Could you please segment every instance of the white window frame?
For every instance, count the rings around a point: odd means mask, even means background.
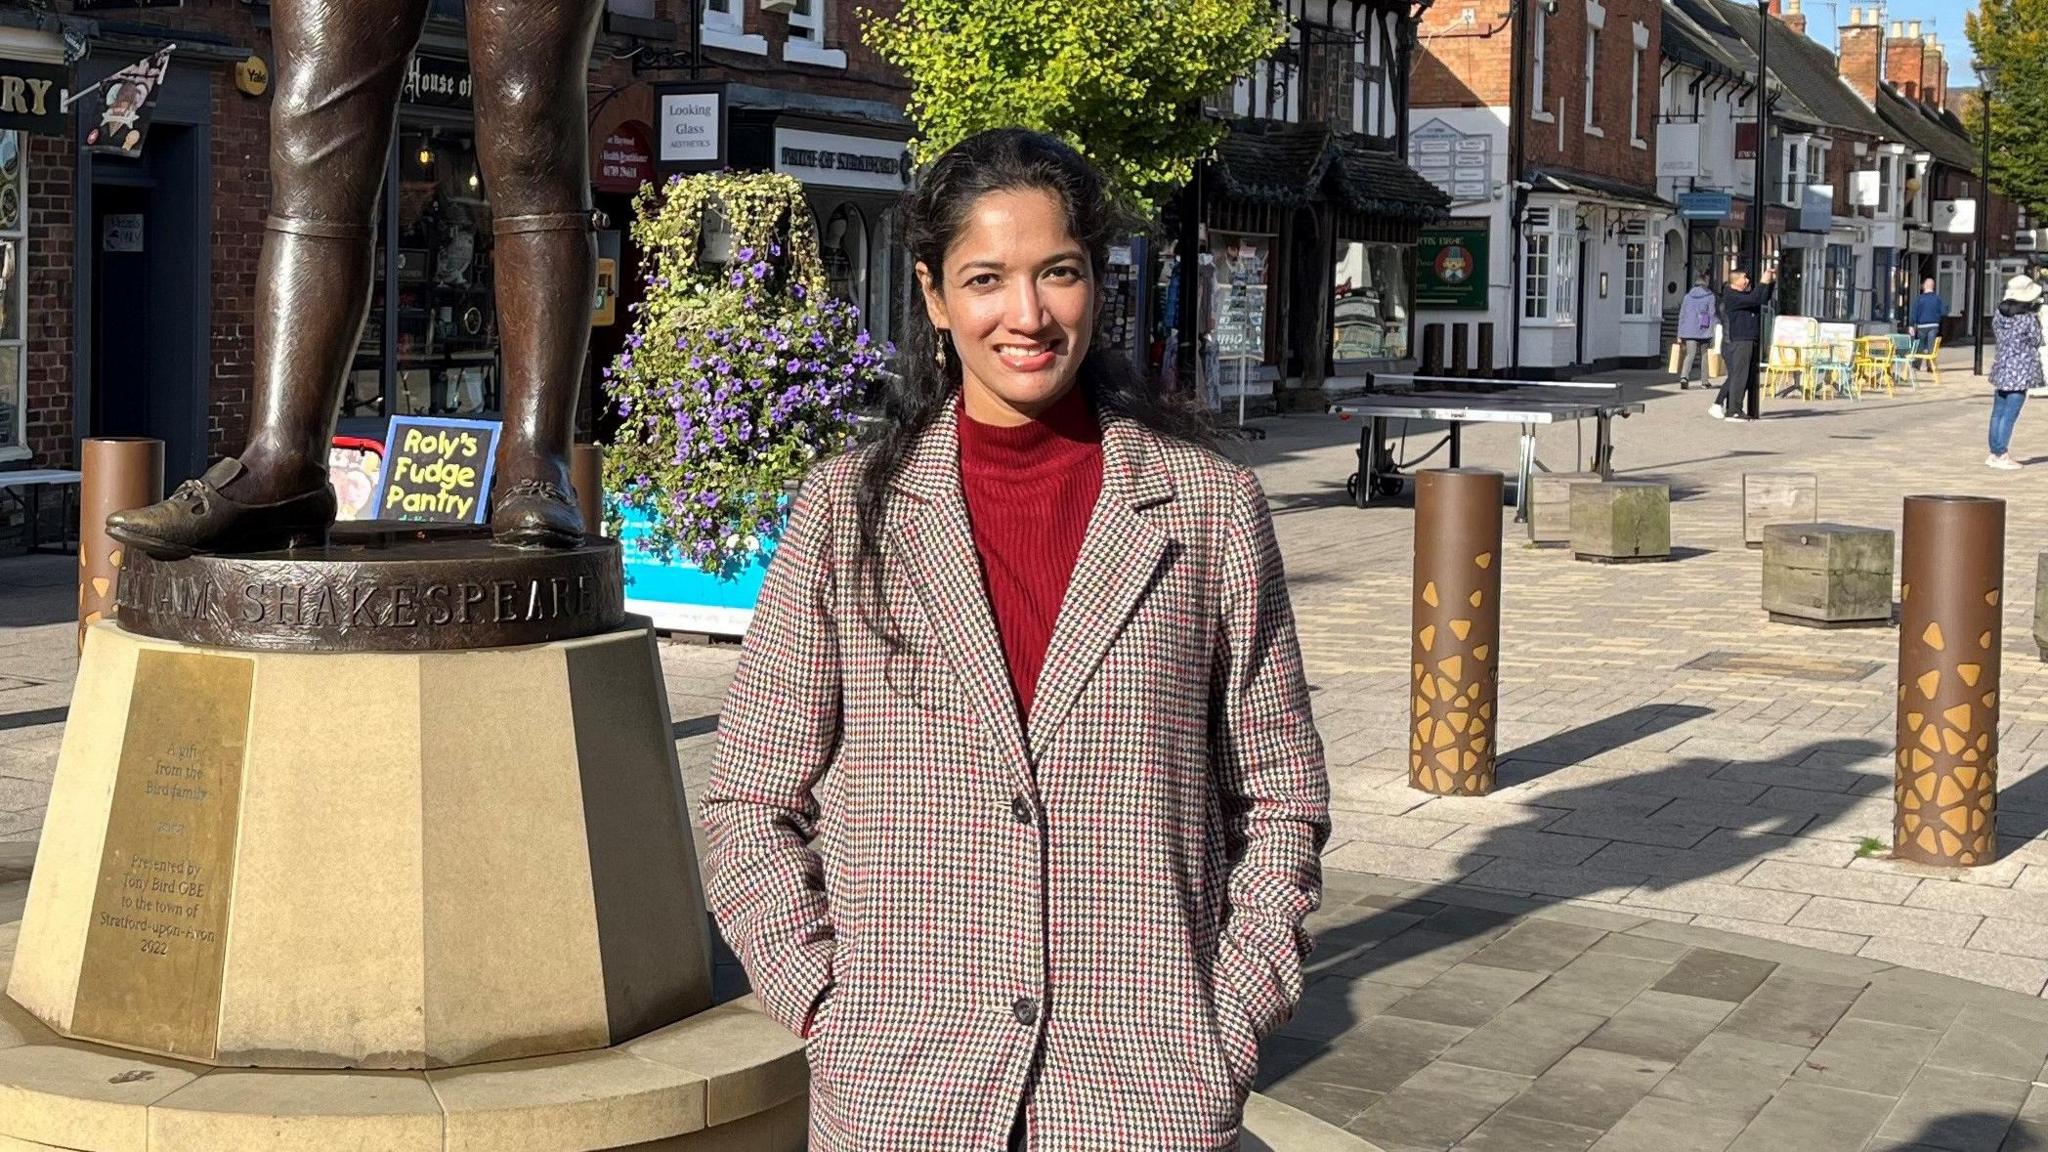
[[[1535,3],[1529,7],[1532,17],[1531,31],[1533,42],[1531,66],[1531,119],[1550,123],[1555,117],[1548,111],[1546,94],[1547,50],[1547,11],[1542,3]]]
[[[1632,27],[1632,41],[1629,124],[1629,136],[1632,147],[1645,150],[1649,145],[1642,132],[1642,93],[1643,63],[1648,43],[1648,31],[1646,26],[1636,22]]]
[[[1524,320],[1546,321],[1551,319],[1551,296],[1556,234],[1550,230],[1528,232],[1524,238],[1524,254],[1523,297],[1520,314]]]
[[[1645,239],[1631,239],[1623,242],[1623,310],[1623,315],[1629,317],[1642,317],[1648,314],[1649,258],[1649,241]]]
[[[1587,31],[1585,51],[1585,72],[1583,98],[1584,105],[1583,130],[1588,136],[1603,137],[1605,132],[1596,123],[1597,67],[1600,29],[1590,25]]]
[[[1572,324],[1576,313],[1578,236],[1575,231],[1567,231],[1561,223],[1556,234],[1557,240],[1552,286],[1551,319],[1560,324]]]
[[[784,61],[843,70],[848,64],[844,50],[825,48],[829,0],[795,0],[796,7],[792,7],[789,14],[789,33],[783,47]],[[801,15],[798,9],[807,3],[812,11]]]
[[[721,13],[712,6],[718,0],[705,0],[701,13],[700,24],[701,43],[705,47],[765,56],[769,50],[765,36],[744,33],[746,0],[724,0],[727,9]]]

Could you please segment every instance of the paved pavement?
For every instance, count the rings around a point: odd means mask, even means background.
[[[1953,352],[1945,387],[1853,404],[1771,405],[1757,424],[1711,422],[1704,395],[1634,376],[1651,409],[1617,428],[1621,473],[1672,483],[1675,562],[1606,568],[1511,544],[1503,558],[1501,790],[1487,798],[1432,799],[1404,787],[1411,510],[1399,504],[1358,511],[1343,494],[1357,426],[1314,415],[1266,419],[1270,438],[1247,446],[1274,503],[1334,785],[1336,820],[1308,1004],[1267,1050],[1261,1088],[1393,1149],[2048,1149],[2048,1105],[2039,1088],[2048,1045],[2048,774],[2048,674],[2030,642],[2034,557],[2048,533],[2048,466],[2000,474],[1982,467],[1986,396]],[[1769,624],[1759,609],[1759,558],[1740,544],[1739,491],[1743,471],[1787,467],[1819,474],[1824,518],[1896,527],[1901,496],[1922,490],[2000,495],[2009,499],[2000,862],[1958,873],[1886,861],[1895,630],[1819,632]],[[0,562],[0,855],[37,837],[72,677],[73,562],[29,557]],[[662,652],[687,784],[702,787],[734,647],[672,643]],[[1511,465],[1512,432],[1483,428],[1466,437],[1467,463]],[[2021,416],[2017,454],[2048,465],[2048,416]],[[1542,438],[1548,466],[1570,469],[1574,433],[1556,428]]]

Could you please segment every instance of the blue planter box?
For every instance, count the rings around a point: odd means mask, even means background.
[[[628,507],[621,534],[627,612],[650,618],[657,629],[739,637],[746,631],[774,549],[773,541],[767,542],[750,564],[730,578],[708,574],[681,557],[666,565],[640,547],[649,530],[645,516]]]

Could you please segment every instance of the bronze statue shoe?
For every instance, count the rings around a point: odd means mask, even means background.
[[[240,502],[224,494],[224,489],[247,471],[238,459],[222,458],[198,479],[185,482],[171,496],[155,504],[112,514],[107,520],[107,533],[119,542],[164,560],[182,559],[196,552],[253,553],[314,546],[323,542],[336,513],[336,500],[327,485],[280,501],[256,504]]]
[[[494,540],[501,544],[525,548],[567,549],[580,546],[586,532],[580,510],[573,496],[558,484],[530,479],[518,481],[494,494],[490,523]]]

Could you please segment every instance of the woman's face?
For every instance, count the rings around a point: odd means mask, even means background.
[[[950,333],[962,368],[963,400],[969,416],[984,423],[1014,425],[1034,418],[1071,389],[1090,344],[1096,309],[1096,290],[1087,251],[1069,232],[1058,199],[1041,189],[986,194],[975,204],[945,256],[943,269],[933,270],[921,261],[916,268],[933,325]]]

